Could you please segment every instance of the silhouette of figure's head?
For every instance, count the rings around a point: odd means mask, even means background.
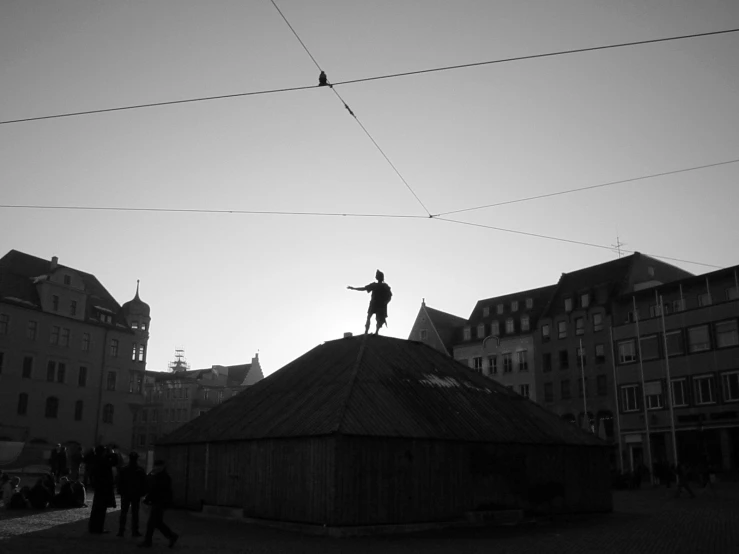
[[[378,269],[375,276],[376,278],[379,282],[383,282],[384,280],[384,276],[383,272]]]

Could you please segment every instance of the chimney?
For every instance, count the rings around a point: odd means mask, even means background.
[[[350,332],[345,332],[343,336],[345,338],[350,338],[354,335]]]
[[[51,259],[50,268],[50,272],[52,272],[55,270],[56,270],[58,263],[58,258],[57,256],[53,256]]]

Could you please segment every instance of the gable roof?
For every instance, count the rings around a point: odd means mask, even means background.
[[[451,354],[454,342],[457,335],[457,330],[466,324],[465,319],[449,313],[429,307],[424,302],[423,307],[429,320],[432,324],[440,340],[446,349],[448,354]]]
[[[50,261],[21,252],[12,250],[0,259],[0,301],[6,301],[18,303],[30,309],[41,310],[41,303],[34,279],[47,276],[50,271]],[[102,308],[114,314],[114,323],[129,327],[121,311],[121,307],[94,275],[59,264],[55,271],[67,269],[75,273],[81,278],[90,301],[86,303],[88,320],[94,307]],[[93,319],[88,323],[94,323]]]
[[[164,437],[159,444],[175,444],[247,440],[254,439],[317,436],[338,434],[360,436],[471,441],[499,443],[553,444],[603,446],[600,440],[568,423],[533,402],[474,372],[440,352],[422,343],[374,335],[364,335],[327,342],[313,349],[263,380]]]

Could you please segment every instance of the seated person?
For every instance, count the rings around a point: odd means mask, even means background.
[[[3,503],[6,508],[10,509],[11,500],[14,494],[18,493],[18,486],[20,482],[20,478],[16,477],[8,477],[7,475],[3,475],[4,482],[3,482],[1,491],[2,493],[2,499]]]
[[[86,489],[81,481],[75,481],[71,483],[71,487],[74,504],[74,507],[87,507],[86,500]]]
[[[60,481],[61,485],[59,493],[54,496],[52,502],[54,507],[59,508],[67,508],[76,507],[71,484],[67,477],[62,477]]]
[[[44,478],[39,478],[30,490],[28,494],[28,498],[31,508],[36,509],[45,509],[49,504],[53,497],[46,486],[44,484]]]
[[[20,489],[15,491],[12,495],[8,504],[7,503],[7,508],[11,510],[21,509],[25,509],[30,507],[27,497],[30,490],[29,486],[25,486]],[[17,477],[13,478],[19,483],[20,479]]]

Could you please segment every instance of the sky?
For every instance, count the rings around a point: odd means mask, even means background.
[[[363,331],[369,295],[345,287],[368,285],[379,267],[394,291],[385,335],[407,338],[421,303],[467,318],[477,300],[555,283],[562,273],[615,259],[615,251],[450,222],[427,215],[739,159],[739,33],[495,64],[337,86],[337,90],[408,184],[413,194],[328,87],[0,125],[0,256],[14,249],[94,274],[121,305],[134,296],[137,279],[152,316],[147,369],[164,371],[180,347],[192,368],[248,363],[257,351],[266,376],[323,342]],[[316,85],[319,71],[270,1],[3,0],[0,4],[0,121],[209,96]],[[734,0],[479,0],[275,0],[331,82],[595,46],[739,28],[739,3]],[[696,274],[738,264],[739,162],[560,196],[446,215],[459,221],[608,246],[621,240],[625,249],[686,260],[672,263]],[[20,205],[349,213],[415,217],[366,217],[16,208]]]

